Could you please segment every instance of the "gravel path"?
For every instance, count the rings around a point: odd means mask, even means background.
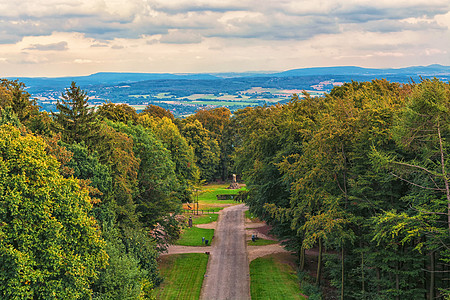
[[[209,252],[211,256],[209,260],[204,282],[203,281],[201,300],[230,299],[241,300],[250,299],[249,276],[249,262],[256,258],[275,253],[289,253],[283,247],[278,244],[267,245],[263,246],[246,246],[246,240],[250,240],[252,234],[257,233],[259,237],[267,239],[274,239],[270,236],[267,236],[260,232],[255,231],[267,225],[263,222],[251,222],[250,220],[244,221],[244,211],[248,209],[244,204],[228,207],[220,211],[219,222],[214,222],[206,224],[196,225],[198,227],[215,229],[214,241],[212,246],[204,247],[197,247],[174,245],[169,246],[168,252],[161,255],[166,255],[186,253],[202,253]]]
[[[202,288],[202,293],[200,299],[209,300],[233,299],[240,300],[250,299],[249,274],[249,263],[246,250],[244,220],[244,216],[243,212],[247,208],[242,204],[223,209],[221,213],[215,234],[214,243],[211,250],[211,254]]]

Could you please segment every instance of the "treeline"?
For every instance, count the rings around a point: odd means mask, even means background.
[[[312,98],[307,95],[301,100],[295,96],[289,104],[269,107],[248,108],[237,112],[234,117],[237,130],[235,162],[246,181],[248,190],[247,201],[251,212],[273,225],[275,233],[284,240],[287,247],[299,253],[299,270],[305,270],[305,250],[314,248],[319,254],[315,282],[319,286],[325,281],[336,289],[325,296],[343,299],[432,299],[449,297],[450,277],[450,190],[449,186],[450,116],[450,85],[436,79],[401,85],[383,80],[368,82],[351,82],[335,88],[326,97]]]
[[[151,104],[139,114],[129,105],[106,103],[95,110],[88,105],[87,94],[74,84],[67,88],[53,113],[42,112],[20,82],[1,80],[0,90],[0,299],[150,299],[151,290],[163,281],[157,269],[157,256],[180,235],[181,202],[192,201],[192,193],[205,181],[226,180],[232,172],[241,175],[247,185],[246,201],[252,213],[273,226],[273,231],[288,248],[298,253],[301,277],[306,267],[305,250],[314,248],[318,256],[314,284],[334,287],[326,296],[349,299],[431,299],[448,296],[450,283],[450,195],[448,158],[450,131],[450,85],[435,79],[407,84],[391,83],[384,80],[346,83],[320,98],[294,96],[288,104],[241,109],[233,115],[225,108],[198,111],[186,119],[177,119],[166,109]]]
[[[40,112],[36,103],[25,90],[24,84],[17,81],[1,80],[0,89],[0,299],[151,299],[151,291],[163,280],[157,269],[157,256],[180,235],[181,202],[192,201],[193,188],[203,181],[227,177],[230,167],[230,146],[225,130],[232,114],[226,108],[200,112],[184,120],[176,120],[168,110],[151,105],[139,114],[128,105],[107,103],[95,110],[89,106],[87,94],[73,83],[63,94],[54,113]]]

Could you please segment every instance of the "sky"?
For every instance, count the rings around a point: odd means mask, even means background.
[[[435,64],[450,65],[450,0],[228,0],[0,0],[0,77],[22,76],[43,76],[47,77],[85,75],[100,72],[191,73],[261,71],[281,71],[299,68],[335,66],[355,66],[375,68],[397,68],[411,66]]]

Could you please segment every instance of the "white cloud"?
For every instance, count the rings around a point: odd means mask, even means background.
[[[23,50],[29,50],[48,51],[63,51],[68,50],[68,46],[67,42],[63,41],[62,42],[47,44],[33,44]]]
[[[255,70],[265,69],[278,70],[316,65],[348,64],[367,66],[396,66],[432,63],[450,64],[448,54],[450,30],[450,2],[446,0],[321,0],[317,1],[303,0],[169,0],[44,0],[37,2],[33,0],[12,1],[0,0],[0,57],[4,57],[10,68],[2,67],[3,73],[22,72],[65,72],[69,74],[111,70],[149,72],[153,71],[174,72]],[[23,69],[19,63],[29,64],[28,69]],[[76,68],[66,68],[75,62]]]
[[[92,63],[92,60],[86,59],[75,59],[73,62],[77,64],[87,64]]]

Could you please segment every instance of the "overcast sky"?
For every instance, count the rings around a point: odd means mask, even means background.
[[[441,64],[450,66],[450,0],[444,0],[212,0],[0,0],[0,77],[13,76],[47,76],[84,75],[105,71],[128,72],[169,72],[173,73],[249,71],[270,70],[276,71],[307,67],[352,65],[364,67],[394,68],[418,65]]]

